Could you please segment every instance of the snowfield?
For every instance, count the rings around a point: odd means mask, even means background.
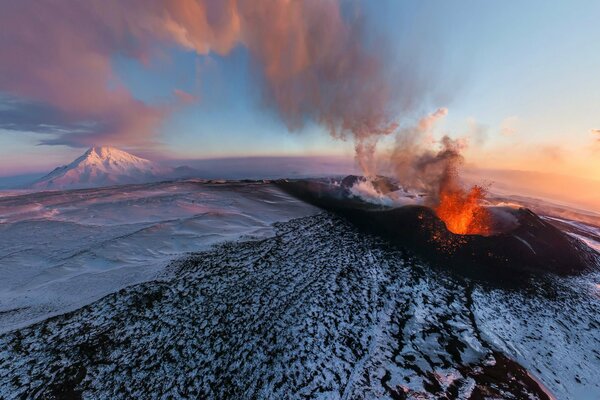
[[[151,279],[170,261],[186,253],[208,249],[212,244],[243,238],[263,238],[273,234],[272,223],[315,213],[316,209],[292,198],[268,184],[250,183],[213,184],[201,181],[186,181],[175,183],[157,183],[71,191],[43,192],[0,197],[0,332],[5,331],[79,307],[131,284]]]
[[[527,278],[522,287],[500,287],[491,282],[479,282],[454,274],[442,266],[432,266],[374,236],[362,234],[347,222],[292,199],[268,183],[186,181],[63,192],[37,193],[0,197],[0,328],[0,398],[189,398],[452,399],[598,399],[600,394],[600,276],[597,272],[571,278],[551,276]],[[592,244],[598,242],[593,225],[559,221]]]

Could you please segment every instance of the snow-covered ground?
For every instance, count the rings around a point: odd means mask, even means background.
[[[361,233],[342,220],[324,213],[276,224],[274,235],[265,239],[226,243],[173,263],[154,280],[129,287],[75,311],[0,336],[0,398],[148,398],[254,399],[258,398],[371,399],[552,399],[548,392],[558,399],[597,399],[600,394],[600,297],[590,284],[599,276],[532,280],[526,290],[497,287],[456,276],[445,268],[433,268],[375,238]]]
[[[523,287],[504,287],[459,276],[443,266],[430,266],[414,256],[379,239],[359,232],[346,222],[289,197],[270,183],[184,181],[59,192],[26,193],[12,192],[0,198],[0,398],[142,398],[152,396],[170,398],[252,398],[395,399],[478,398],[551,399],[600,399],[600,274],[596,272],[574,277],[543,276],[523,278]],[[566,211],[530,202],[556,225],[596,247],[600,242],[594,215],[567,210],[569,215],[582,215],[577,221],[565,217]]]
[[[241,183],[213,184],[201,181],[179,182],[121,186],[108,188],[22,194],[8,193],[0,199],[0,332],[5,331],[74,309],[129,285],[151,279],[170,261],[188,252],[204,250],[213,244],[243,238],[262,238],[273,234],[272,223],[315,213],[315,209],[288,196],[270,184],[256,183]]]

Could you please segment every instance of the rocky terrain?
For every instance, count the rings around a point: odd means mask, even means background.
[[[415,399],[460,398],[546,399],[597,398],[600,393],[600,299],[597,275],[574,278],[540,277],[525,289],[501,288],[452,274],[441,266],[430,266],[400,249],[361,233],[341,219],[324,213],[277,224],[274,236],[258,240],[222,244],[171,264],[158,279],[125,288],[82,308],[0,336],[0,398],[146,398],[240,398]]]

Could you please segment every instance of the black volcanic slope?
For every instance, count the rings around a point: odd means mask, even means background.
[[[514,272],[550,272],[562,275],[574,274],[598,268],[599,254],[578,240],[564,233],[553,225],[535,215],[532,211],[522,208],[511,212],[518,221],[518,227],[511,230],[487,237],[476,235],[458,235],[448,231],[444,223],[437,217],[432,209],[422,206],[407,206],[396,208],[387,208],[374,205],[349,197],[343,181],[340,189],[334,188],[325,182],[319,181],[278,181],[279,187],[302,200],[343,217],[364,231],[376,234],[415,253],[436,264],[451,268],[455,271],[475,277],[496,281],[500,279],[511,279],[515,277]]]
[[[559,290],[564,300],[533,294],[524,302],[516,292],[506,296],[465,278],[430,269],[415,258],[377,238],[365,234],[338,218],[325,213],[277,225],[277,234],[269,239],[222,245],[171,265],[160,279],[126,288],[79,310],[0,336],[0,398],[142,398],[277,399],[458,398],[549,399],[548,395],[530,374],[541,376],[554,389],[565,392],[574,382],[600,391],[595,366],[600,361],[598,332],[598,301],[579,301],[580,291]],[[512,343],[519,354],[527,354],[533,370],[529,372],[503,354],[489,338],[500,336],[498,343]],[[511,335],[546,338],[537,351],[537,341],[523,347],[529,339],[511,341]],[[559,368],[570,360],[565,354],[578,359],[578,367]],[[542,311],[525,313],[530,303]],[[493,321],[501,316],[508,321],[494,326]],[[563,346],[551,345],[556,337]]]

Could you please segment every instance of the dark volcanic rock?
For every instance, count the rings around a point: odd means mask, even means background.
[[[240,399],[411,399],[468,398],[549,399],[542,386],[520,365],[498,352],[482,333],[477,322],[475,300],[487,308],[488,302],[476,298],[487,295],[468,280],[433,271],[412,257],[381,240],[362,233],[343,220],[325,213],[277,225],[276,236],[264,240],[226,244],[173,264],[162,279],[129,287],[76,311],[0,336],[0,398],[85,398],[100,399],[165,398]],[[565,375],[550,367],[548,380],[560,389]],[[574,347],[590,341],[591,331],[585,336],[574,336],[567,346]],[[533,359],[537,367],[544,368],[546,349]],[[583,366],[571,374],[585,374],[585,366],[594,361],[582,358]],[[576,313],[587,325],[589,310],[584,309]],[[598,385],[589,377],[582,375],[582,385]],[[555,329],[551,321],[541,320],[540,326]],[[594,311],[596,304],[587,304]]]
[[[551,272],[559,274],[572,274],[586,271],[598,266],[599,255],[580,241],[564,233],[529,210],[523,208],[511,211],[518,223],[509,231],[490,236],[470,235],[460,235],[450,232],[431,208],[420,206],[407,206],[395,208],[381,207],[339,194],[339,190],[330,187],[327,183],[311,181],[280,181],[279,186],[291,194],[307,202],[343,217],[363,230],[379,235],[394,243],[401,245],[435,263],[451,267],[455,270],[485,279],[512,278],[515,271],[526,272]]]

